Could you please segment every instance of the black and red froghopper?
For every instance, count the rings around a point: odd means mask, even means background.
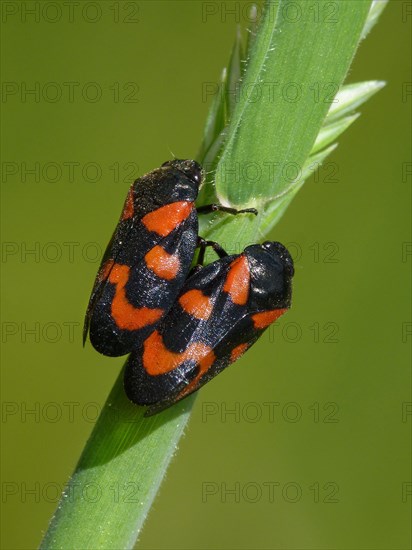
[[[236,360],[255,343],[267,327],[287,311],[291,304],[292,280],[294,270],[292,258],[286,248],[278,242],[266,242],[247,247],[242,254],[226,256],[200,269],[187,279],[172,308],[151,334],[144,340],[141,347],[130,355],[127,361],[124,381],[126,394],[131,401],[140,405],[149,405],[146,415],[155,414],[197,390]]]

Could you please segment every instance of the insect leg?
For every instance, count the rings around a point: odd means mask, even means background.
[[[250,208],[239,210],[230,207],[226,207],[218,204],[210,204],[208,205],[201,206],[197,208],[197,212],[201,214],[205,214],[213,212],[220,211],[235,215],[243,213],[251,213],[257,216],[258,212],[255,208]]]

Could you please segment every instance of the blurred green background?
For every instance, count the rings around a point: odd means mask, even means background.
[[[271,236],[290,246],[296,262],[293,309],[243,359],[199,393],[189,427],[141,536],[140,549],[408,549],[411,544],[410,506],[411,502],[410,441],[411,418],[410,367],[411,322],[409,281],[411,264],[410,205],[411,163],[410,123],[411,105],[410,42],[411,2],[393,1],[360,49],[347,81],[385,79],[389,85],[361,109],[363,115],[341,138],[338,150],[305,186]],[[195,157],[208,107],[204,93],[205,83],[214,83],[228,58],[237,23],[246,24],[250,2],[154,2],[2,2],[2,286],[2,494],[1,549],[32,549],[38,545],[62,489],[73,468],[124,359],[104,358],[80,342],[83,316],[102,251],[116,223],[130,182],[174,155],[185,158]]]

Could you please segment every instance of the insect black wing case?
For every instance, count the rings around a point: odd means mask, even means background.
[[[192,160],[176,160],[165,163],[159,168],[136,180],[131,186],[118,224],[104,255],[91,295],[86,315],[83,335],[85,341],[89,331],[91,344],[100,353],[110,356],[121,356],[139,347],[172,306],[189,272],[197,243],[198,222],[195,203],[202,177],[202,170],[199,164]]]

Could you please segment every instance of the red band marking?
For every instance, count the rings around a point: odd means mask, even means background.
[[[145,215],[141,220],[144,226],[150,231],[156,232],[159,235],[165,237],[171,233],[180,223],[187,219],[193,209],[193,203],[186,201],[180,201],[161,207],[150,213]]]
[[[248,347],[248,343],[242,343],[233,349],[231,353],[230,360],[231,363],[236,361],[238,359],[247,351]]]
[[[123,209],[121,217],[121,220],[125,220],[130,218],[133,217],[134,211],[134,202],[133,189],[133,185],[132,185],[129,190]]]
[[[145,262],[147,267],[159,277],[168,280],[174,279],[178,273],[180,268],[180,261],[178,256],[166,252],[160,245],[155,245],[145,256]]]
[[[242,255],[231,263],[230,268],[223,289],[225,292],[229,293],[233,302],[238,305],[245,305],[247,302],[249,294],[250,278],[250,272],[246,256]]]
[[[283,314],[287,311],[287,307],[283,309],[278,309],[266,311],[252,315],[252,319],[254,323],[254,327],[257,329],[264,329],[279,318]]]
[[[164,345],[162,337],[156,329],[144,342],[143,365],[147,373],[152,376],[155,376],[167,373],[177,368],[183,363],[188,360],[192,360],[199,364],[200,371],[195,380],[197,381],[210,367],[216,359],[212,349],[204,344],[200,343],[192,343],[183,353],[177,353],[169,351]]]
[[[130,304],[126,296],[125,286],[129,278],[130,269],[127,265],[114,264],[109,276],[109,281],[116,286],[115,294],[111,306],[111,314],[117,325],[120,329],[129,330],[138,330],[154,323],[160,319],[165,312],[161,309],[153,309],[145,307],[137,308]]]
[[[198,319],[205,320],[209,319],[213,309],[212,303],[209,297],[205,296],[200,290],[193,289],[188,291],[179,298],[179,303],[182,308],[185,312]]]

